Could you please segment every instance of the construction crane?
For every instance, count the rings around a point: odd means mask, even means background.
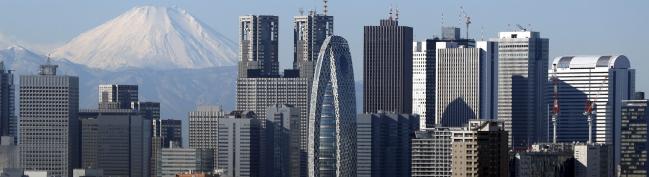
[[[552,120],[553,128],[553,143],[557,143],[557,121],[560,110],[559,107],[558,87],[557,66],[557,64],[553,64],[553,73],[551,77],[553,85],[553,100],[552,117],[551,122]]]
[[[465,11],[463,7],[464,6],[460,6],[461,12],[461,17],[466,26],[466,39],[469,39],[469,27],[471,23],[471,17],[469,16],[468,15]]]
[[[594,97],[589,96],[592,94],[588,94],[588,98],[586,99],[586,103],[585,110],[583,114],[586,116],[588,124],[588,139],[587,143],[592,143],[592,126],[593,118],[592,116],[596,114],[596,109],[595,111],[596,103],[596,99],[598,99],[600,95],[601,89],[608,79],[608,76],[604,76],[604,79],[602,80],[602,84],[595,93]],[[589,82],[589,93],[592,88],[590,81]],[[592,80],[592,78],[589,73],[589,80]]]

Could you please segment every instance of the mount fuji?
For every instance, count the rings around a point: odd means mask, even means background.
[[[62,46],[54,50],[51,56],[55,58],[64,58],[76,63],[103,70],[118,70],[128,68],[166,69],[194,69],[225,66],[234,66],[237,62],[237,45],[231,40],[210,28],[182,9],[173,7],[149,6],[142,6],[133,8],[113,19],[95,28],[81,34]]]

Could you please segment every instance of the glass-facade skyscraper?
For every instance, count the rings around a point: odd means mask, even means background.
[[[308,172],[309,176],[316,177],[349,177],[356,176],[356,147],[355,140],[356,134],[355,129],[356,117],[354,80],[352,62],[347,41],[343,38],[339,36],[330,36],[325,41],[322,46],[314,74],[313,86],[311,92],[309,115]]]

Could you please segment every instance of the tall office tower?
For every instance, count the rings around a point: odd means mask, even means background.
[[[334,18],[325,14],[319,14],[315,11],[309,11],[307,15],[296,16],[293,18],[294,28],[294,60],[293,65],[295,69],[299,70],[300,74],[300,77],[307,78],[310,80],[313,78],[313,74],[317,58],[322,44],[327,37],[333,35],[334,30],[333,26]]]
[[[265,176],[283,177],[290,176],[299,176],[300,174],[300,130],[300,113],[297,108],[289,105],[283,105],[277,104],[267,108],[266,113],[266,120],[268,124],[264,133],[265,143],[264,156],[265,161],[264,172]]]
[[[471,39],[460,39],[460,29],[453,27],[442,27],[442,38],[437,38],[427,39],[423,41],[419,41],[413,42],[413,66],[412,73],[413,81],[412,92],[413,96],[412,107],[412,113],[420,116],[420,129],[424,129],[427,127],[435,127],[435,98],[436,68],[436,58],[437,42],[452,42],[464,47],[475,47],[475,41]]]
[[[225,118],[219,120],[218,131],[218,150],[217,148],[218,159],[216,163],[217,171],[222,171],[225,176],[255,177],[264,176],[267,174],[260,174],[261,159],[259,154],[261,146],[260,142],[261,126],[261,120],[256,118],[255,113],[248,111],[233,111]]]
[[[159,164],[158,164],[161,153],[162,145],[162,139],[160,129],[161,131],[160,108],[160,102],[138,102],[134,105],[133,109],[138,110],[143,117],[147,119],[152,120],[152,126],[151,130],[152,134],[151,143],[151,155],[150,170],[149,174],[153,177],[157,177]]]
[[[610,155],[612,152],[609,145],[604,144],[584,143],[574,145],[575,171],[574,177],[597,177],[614,176],[615,172],[611,168],[613,165],[610,160],[611,159]]]
[[[161,135],[163,143],[163,148],[168,148],[172,147],[172,143],[174,147],[182,147],[182,120],[166,119],[165,120],[161,120]]]
[[[464,127],[437,127],[415,133],[415,137],[412,141],[412,176],[438,176],[442,177],[447,176],[508,176],[509,158],[507,143],[507,133],[503,128],[503,123],[491,120],[472,120]]]
[[[10,136],[14,137],[14,141],[17,142],[17,119],[15,115],[15,100],[14,81],[13,72],[10,70],[6,70],[3,61],[0,61],[0,136]]]
[[[411,150],[411,144],[410,140],[411,136],[419,127],[418,125],[419,121],[417,116],[408,114],[397,114],[391,113],[379,112],[368,114],[360,114],[356,120],[357,154],[357,176],[371,177],[404,176],[410,176]]]
[[[476,48],[468,48],[453,42],[437,42],[436,60],[435,103],[436,107],[435,124],[445,127],[457,127],[464,126],[470,119],[495,119],[497,108],[497,78],[498,66],[496,44],[495,42],[479,41]]]
[[[322,46],[314,74],[314,78],[310,101],[309,116],[308,163],[308,175],[314,177],[347,177],[356,176],[356,145],[355,141],[356,137],[356,118],[354,77],[353,73],[352,60],[347,42],[343,37],[332,35],[326,39]]]
[[[268,107],[276,104],[284,104],[291,105],[298,109],[300,113],[300,120],[299,124],[300,138],[299,140],[301,157],[300,158],[301,163],[300,170],[300,176],[305,176],[307,169],[307,144],[309,136],[308,135],[308,104],[310,79],[295,77],[279,77],[277,78],[239,78],[237,82],[237,110],[250,110],[259,115],[267,115],[266,110]],[[266,116],[260,116],[259,119],[266,119]]]
[[[15,137],[9,136],[1,136],[0,139],[0,170],[4,171],[11,168],[19,168],[19,161],[20,163],[19,157],[19,153],[17,145],[15,143]],[[1,172],[0,172],[1,175],[3,173]]]
[[[111,85],[99,85],[99,102],[101,103],[106,102],[117,103],[120,109],[133,109],[134,104],[138,103],[138,85],[128,85],[115,84]]]
[[[40,70],[38,75],[20,75],[20,135],[19,141],[21,156],[21,164],[24,169],[47,171],[48,175],[65,177],[71,175],[73,169],[79,165],[78,157],[80,150],[78,137],[79,135],[79,120],[77,116],[79,108],[79,78],[74,76],[57,75],[56,70],[58,66],[48,63],[40,66]]]
[[[81,122],[81,154],[82,168],[95,168],[102,169],[105,175],[110,176],[119,176],[146,177],[150,176],[151,142],[151,120],[144,117],[137,112],[131,109],[101,109],[80,110],[79,114],[79,118]]]
[[[195,149],[201,153],[210,154],[210,151],[213,155],[217,148],[217,141],[218,123],[219,119],[225,118],[226,114],[222,109],[221,106],[199,106],[196,110],[188,113],[189,127],[189,148]],[[215,164],[214,164],[216,156],[215,156],[211,163],[213,169]],[[205,165],[209,167],[209,164]]]
[[[405,26],[399,26],[397,17],[389,17],[391,18],[381,20],[379,26],[364,26],[363,75],[364,88],[363,93],[363,113],[369,113],[381,110],[390,112],[410,114],[412,111],[412,77],[413,55],[412,51],[413,35],[413,28]]]
[[[260,15],[239,16],[240,30],[240,47],[239,78],[254,77],[260,77],[279,76],[278,46],[278,16]]]
[[[560,106],[559,114],[557,120],[557,141],[564,142],[587,142],[590,136],[593,143],[602,143],[612,145],[610,148],[614,153],[614,164],[619,164],[620,160],[621,112],[622,100],[631,99],[634,92],[635,80],[635,70],[630,68],[630,61],[623,55],[616,56],[563,56],[555,58],[553,62],[553,68],[550,72],[550,76],[556,76],[559,96],[558,102]],[[590,116],[592,126],[589,127],[588,119]],[[592,107],[592,111],[585,111],[587,107]],[[552,134],[553,130],[549,129],[548,134]],[[552,127],[552,123],[548,123],[547,126]],[[584,115],[584,112],[589,112],[589,115]]]
[[[505,130],[510,132],[509,143],[514,150],[522,150],[537,142],[547,141],[547,105],[545,101],[545,92],[547,79],[549,39],[541,37],[539,32],[525,31],[520,31],[516,32],[500,32],[498,42],[498,63],[499,67],[498,74],[498,103],[497,118],[505,122]]]
[[[647,135],[649,116],[647,113],[648,105],[648,100],[644,98],[644,92],[637,92],[632,100],[623,100],[621,110],[621,141],[620,160],[619,167],[621,176],[647,176],[648,172],[647,165],[647,153],[649,146],[647,146]]]

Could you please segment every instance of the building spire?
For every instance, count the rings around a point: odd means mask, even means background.
[[[323,12],[325,16],[328,14],[328,0],[323,0],[324,4],[323,3],[324,8],[323,6]]]

